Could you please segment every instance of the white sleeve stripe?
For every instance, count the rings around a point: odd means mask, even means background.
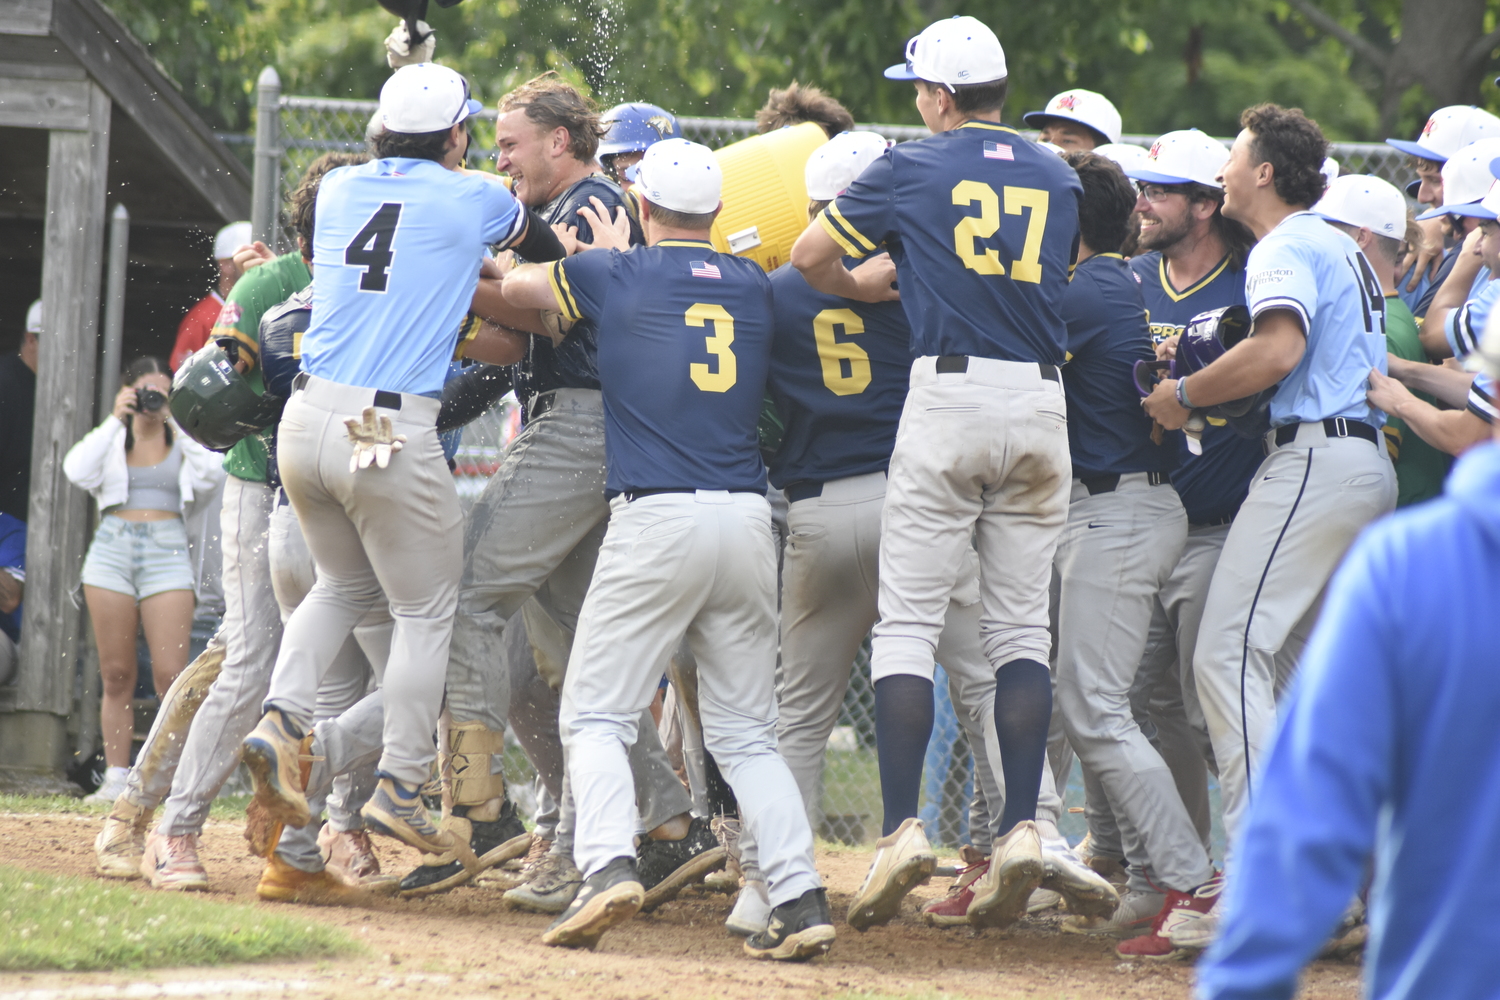
[[[1462,308],[1454,325],[1454,343],[1450,343],[1455,357],[1462,358],[1474,352],[1478,347],[1479,335],[1473,328],[1473,321],[1472,302],[1467,302]]]
[[[1304,336],[1307,336],[1310,330],[1310,322],[1308,314],[1303,304],[1298,300],[1288,297],[1275,297],[1257,301],[1252,308],[1252,317],[1258,317],[1263,313],[1272,309],[1288,309],[1297,313],[1303,328]]]
[[[497,241],[496,245],[502,248],[508,248],[519,238],[526,225],[528,213],[518,200],[515,204],[516,210],[516,215],[509,230],[501,240]]]
[[[1488,423],[1493,425],[1500,416],[1500,410],[1496,406],[1495,401],[1482,390],[1476,382],[1471,388],[1468,398],[1468,410]]]

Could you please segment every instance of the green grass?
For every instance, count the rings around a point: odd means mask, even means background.
[[[40,796],[0,795],[0,813],[80,814],[104,816],[109,812],[110,805],[87,803],[81,799],[64,796]],[[243,820],[250,795],[221,797],[214,800],[210,810],[210,818],[218,820]]]
[[[226,904],[170,893],[144,893],[125,887],[76,877],[47,875],[0,865],[0,971],[52,969],[78,971],[223,964],[270,960],[292,960],[359,953],[362,949],[338,929],[265,912],[244,905]]]

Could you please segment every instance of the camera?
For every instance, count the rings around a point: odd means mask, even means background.
[[[162,409],[167,403],[168,396],[156,388],[143,387],[136,390],[136,408],[138,412],[150,412],[154,413]]]

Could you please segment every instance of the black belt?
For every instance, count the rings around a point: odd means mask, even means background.
[[[1122,475],[1115,474],[1086,477],[1079,477],[1079,481],[1085,486],[1091,496],[1116,491]],[[1146,474],[1149,486],[1157,486],[1171,483],[1170,472],[1147,472]]]
[[[279,507],[289,505],[289,497],[284,487],[278,487],[275,506]]]
[[[652,496],[667,494],[694,494],[699,491],[695,488],[650,488],[635,490],[623,491],[616,495],[624,497],[627,503],[639,499]],[[760,490],[729,490],[730,493],[753,493],[759,495],[764,495]]]
[[[383,390],[374,390],[373,406],[396,410],[400,410],[402,406],[402,393]],[[305,389],[310,378],[309,373],[301,372],[294,377],[293,384],[294,391]]]
[[[812,498],[820,497],[825,483],[817,481],[800,481],[788,485],[783,491],[784,496],[789,504]]]
[[[1220,526],[1232,524],[1234,520],[1235,515],[1231,514],[1215,518],[1199,521],[1190,522],[1189,528],[1203,528]]]
[[[1323,419],[1321,423],[1328,438],[1339,438],[1354,437],[1363,439],[1378,446],[1381,436],[1380,432],[1373,426],[1359,421],[1349,420],[1342,417]],[[1290,424],[1275,429],[1275,443],[1279,448],[1295,441],[1300,424]]]
[[[535,419],[554,408],[557,403],[556,390],[551,390],[537,395],[532,399],[527,411],[527,420]]]
[[[936,357],[936,373],[960,373],[968,371],[969,356],[963,355],[946,355]],[[1037,367],[1042,378],[1048,380],[1060,383],[1060,374],[1058,366],[1038,363]]]

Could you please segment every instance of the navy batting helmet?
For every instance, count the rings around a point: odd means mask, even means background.
[[[169,396],[169,407],[174,418],[183,431],[206,448],[217,451],[226,451],[243,438],[275,422],[279,417],[284,400],[258,393],[236,369],[230,356],[218,342],[210,341],[180,366],[175,374]]]
[[[1244,305],[1234,305],[1206,312],[1193,317],[1179,340],[1173,374],[1174,378],[1181,378],[1206,367],[1251,334],[1252,318]],[[1249,437],[1257,437],[1269,428],[1268,406],[1278,387],[1273,386],[1253,395],[1206,408],[1207,416],[1226,419],[1240,434]]]
[[[600,117],[608,133],[599,145],[598,154],[600,158],[628,152],[642,152],[656,142],[664,139],[684,137],[676,117],[664,109],[649,103],[634,102],[617,105]]]

